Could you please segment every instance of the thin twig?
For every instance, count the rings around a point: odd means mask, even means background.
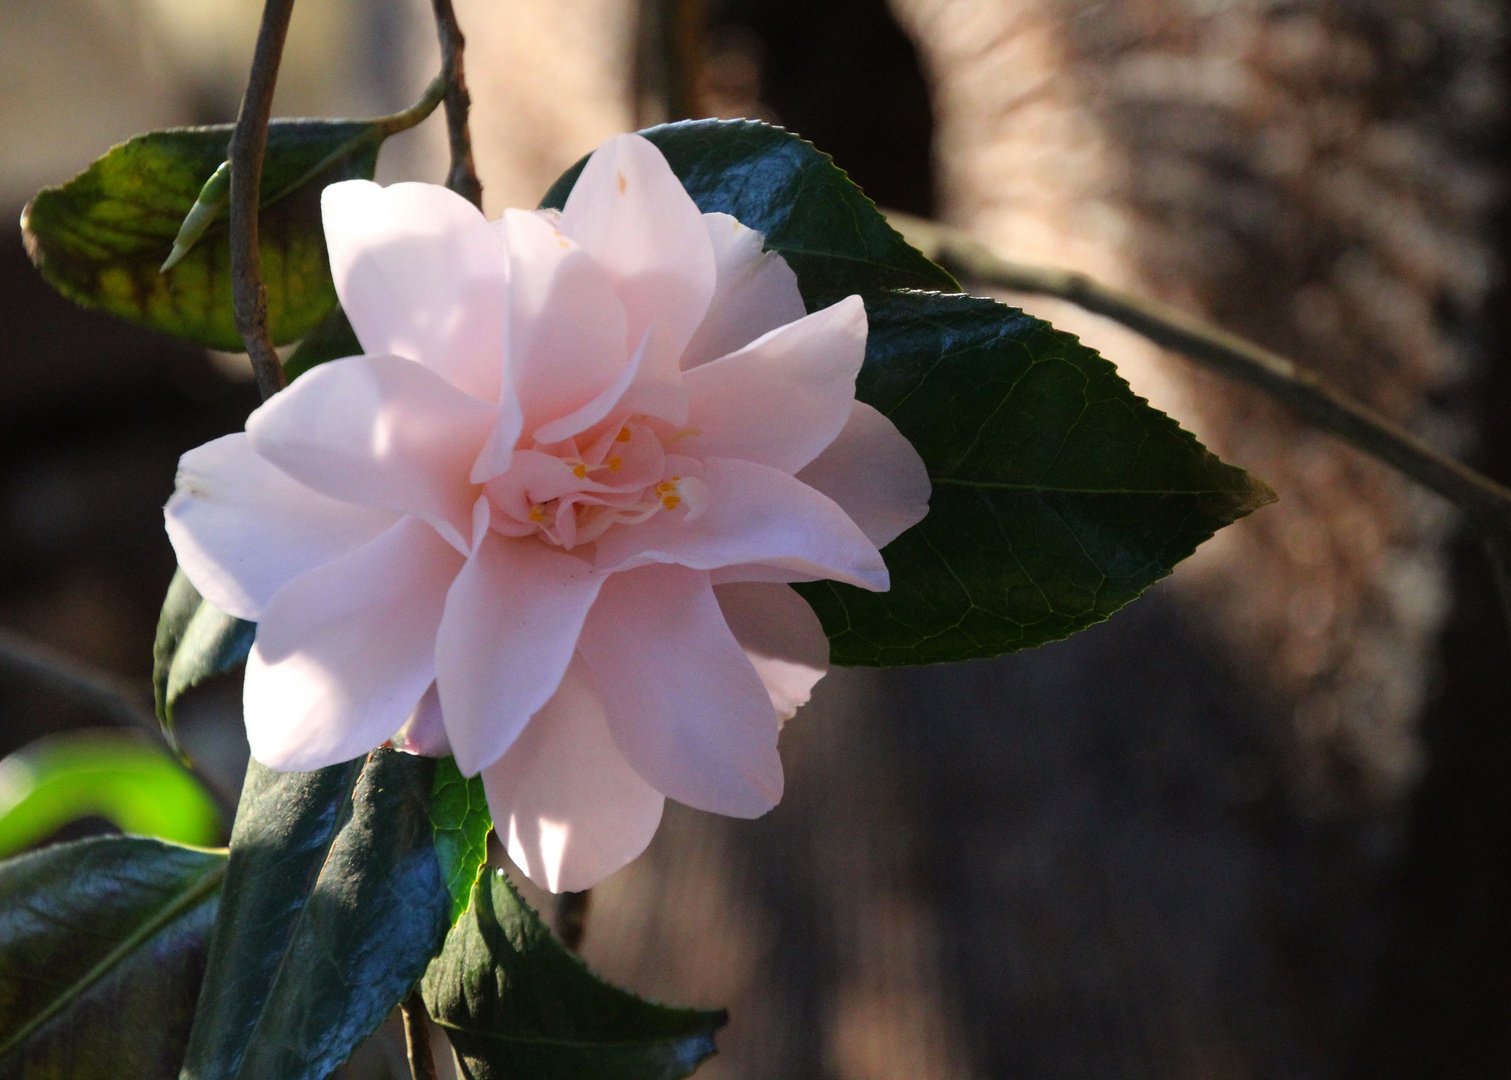
[[[1488,536],[1511,532],[1511,490],[1434,448],[1406,430],[1285,357],[1161,303],[1113,290],[1078,272],[1014,263],[1001,258],[963,231],[890,211],[887,218],[927,255],[963,279],[998,288],[1061,298],[1125,325],[1158,344],[1186,356],[1230,378],[1253,385],[1354,446],[1383,461],[1450,501]]]
[[[451,0],[432,0],[443,61],[442,77],[446,84],[445,107],[450,148],[450,165],[446,186],[482,208],[482,187],[476,172],[472,153],[468,121],[471,101],[465,78],[464,63],[465,38],[458,24]]]
[[[146,696],[128,681],[12,631],[0,627],[0,669],[42,685],[93,710],[118,725],[147,732],[156,740],[166,741],[160,723],[145,703]],[[235,810],[238,796],[194,765],[186,765],[193,776],[209,791],[229,817]]]
[[[639,6],[640,21],[633,88],[641,125],[694,118],[700,114],[700,80],[703,64],[703,40],[706,27],[705,0],[642,0]]]
[[[263,401],[285,387],[285,376],[267,327],[267,298],[261,274],[258,228],[261,176],[273,96],[294,0],[266,0],[249,79],[227,155],[231,166],[229,231],[233,304],[237,328],[246,346]]]
[[[431,1047],[427,1012],[419,992],[412,992],[401,1006],[405,1032],[408,1059],[412,1080],[438,1080]]]
[[[661,48],[663,56],[667,119],[673,121],[695,118],[701,113],[699,88],[706,18],[703,0],[662,0]]]

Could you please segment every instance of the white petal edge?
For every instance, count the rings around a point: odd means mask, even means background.
[[[684,371],[736,351],[770,331],[807,315],[795,275],[780,253],[763,251],[763,236],[724,213],[706,213],[704,219],[714,250],[717,282],[706,316],[681,357]]]
[[[809,702],[814,685],[829,672],[830,644],[814,611],[788,584],[748,583],[716,585],[714,592],[727,623],[768,692],[773,709],[782,721],[792,719],[799,707]]]
[[[448,738],[462,774],[471,776],[495,762],[508,750],[530,719],[553,696],[568,666],[588,611],[604,581],[586,560],[552,548],[534,537],[508,538],[489,532],[458,575],[447,597],[436,645],[437,684]]]
[[[661,819],[665,798],[636,774],[615,745],[590,675],[579,658],[572,664],[552,699],[536,714],[508,752],[482,773],[491,816],[512,860],[535,884],[552,892],[581,891],[594,886],[641,854],[653,837]]]
[[[879,549],[927,516],[932,488],[927,469],[917,451],[889,419],[868,404],[854,402],[848,422],[832,443],[816,458],[797,474],[797,478],[837,502]]]
[[[675,424],[685,423],[685,400],[679,396],[681,357],[706,314],[717,284],[713,245],[702,216],[658,149],[641,136],[626,134],[609,138],[591,155],[564,206],[558,228],[588,251],[613,284],[627,315],[627,341],[649,340],[633,394],[638,411],[652,412]]]
[[[499,400],[505,365],[504,332],[507,308],[507,268],[502,241],[477,208],[457,194],[437,185],[408,182],[382,187],[367,180],[350,180],[329,185],[322,191],[322,211],[332,274],[339,299],[366,354],[400,355],[424,364],[467,393],[495,403]]]
[[[763,564],[793,573],[791,580],[825,578],[843,581],[874,591],[886,591],[890,579],[879,550],[834,501],[784,472],[748,461],[709,458],[702,478],[710,490],[705,510],[692,521],[681,511],[663,512],[642,523],[612,528],[597,541],[596,561],[600,571],[611,573],[664,562],[710,571],[745,564]]]
[[[793,475],[817,457],[847,425],[855,395],[855,380],[864,358],[867,333],[866,311],[859,296],[850,296],[825,309],[773,330],[736,352],[689,370],[684,376],[693,433],[677,450],[697,459],[713,456],[753,461]]]
[[[551,222],[532,212],[509,209],[496,225],[504,238],[510,264],[508,345],[510,378],[522,411],[524,430],[529,431],[586,405],[619,378],[630,359],[626,314],[609,279],[583,247],[563,235]]]
[[[407,516],[374,540],[289,582],[273,596],[263,615],[247,665],[244,688],[244,712],[252,756],[279,771],[306,771],[346,761],[379,746],[403,726],[435,677],[435,642],[447,589],[462,565],[462,557],[427,524]]]
[[[784,778],[777,745],[779,727],[767,689],[726,623],[707,573],[661,564],[613,575],[598,597],[582,633],[580,651],[592,671],[617,745],[644,780],[667,796],[697,809],[745,818],[759,817],[781,799]]]
[[[497,420],[498,407],[464,393],[419,363],[397,356],[359,356],[319,365],[253,412],[246,424],[253,449],[306,486],[332,497],[360,505],[419,515],[464,553],[478,489],[469,480],[471,469]]]
[[[245,433],[234,433],[206,443],[181,456],[173,494],[164,510],[166,530],[182,568],[200,594],[214,606],[239,618],[256,621],[275,592],[290,580],[365,543],[395,523],[397,514],[336,501],[309,489],[255,453]]]

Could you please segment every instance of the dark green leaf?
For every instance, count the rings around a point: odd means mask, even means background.
[[[230,865],[184,1071],[185,1080],[263,1079],[324,1080],[409,992],[441,945],[449,923],[451,900],[439,871],[428,808],[435,772],[432,760],[380,748],[364,759],[310,773],[276,773],[254,762],[249,771],[232,836]]]
[[[217,349],[239,351],[244,347],[234,325],[229,284],[229,243],[224,214],[225,185],[205,185],[226,159],[230,125],[152,131],[114,147],[66,185],[41,191],[23,213],[23,235],[29,253],[46,280],[71,300]],[[269,330],[276,344],[292,342],[313,330],[336,302],[321,228],[320,193],[326,185],[340,180],[372,177],[380,145],[388,136],[416,124],[432,111],[440,95],[431,91],[413,110],[374,120],[274,120],[270,126],[261,188],[260,251],[268,301]],[[170,270],[160,270],[180,236],[191,245]]]
[[[0,1078],[7,1080],[170,1080],[178,1075],[197,997],[226,860],[225,853],[182,847],[145,838],[107,837],[54,846],[0,864]]]
[[[333,360],[362,354],[364,351],[341,307],[337,305],[299,345],[283,365],[289,382],[315,366]]]
[[[462,776],[451,756],[437,762],[430,811],[435,834],[434,840],[442,876],[452,897],[451,923],[455,924],[470,903],[474,885],[487,856],[487,840],[492,824],[481,776],[469,779]]]
[[[253,643],[255,624],[228,615],[203,600],[181,569],[175,572],[161,611],[154,647],[154,686],[158,717],[171,743],[177,748],[172,719],[173,705],[183,694],[208,678],[229,670],[246,659]]]
[[[893,588],[879,595],[828,581],[798,586],[823,620],[837,663],[881,665],[950,661],[990,656],[1062,638],[1106,618],[1168,572],[1215,531],[1275,498],[1263,482],[1219,461],[1176,423],[1135,395],[1109,362],[1068,334],[997,302],[959,295],[902,293],[867,299],[870,334],[856,396],[888,415],[923,457],[934,484],[928,517],[885,549]]]
[[[909,245],[827,155],[796,135],[758,121],[697,120],[659,126],[640,133],[659,148],[701,211],[727,213],[764,235],[766,249],[780,252],[795,272],[808,309],[813,312],[854,293],[868,294],[881,289],[906,288],[957,291],[959,286],[950,275]],[[584,158],[559,178],[542,201],[542,205],[561,209],[585,162]]]
[[[499,870],[479,878],[470,908],[447,937],[445,947],[427,972],[421,989],[431,1016],[446,1030],[468,1080],[672,1080],[689,1075],[715,1050],[713,1034],[727,1020],[724,1012],[661,1007],[601,981],[554,936]]]
[[[213,844],[221,838],[221,816],[215,801],[178,761],[140,733],[115,729],[76,731],[42,738],[0,761],[0,858],[31,848],[71,821],[91,816],[104,817],[124,832],[190,844]]]

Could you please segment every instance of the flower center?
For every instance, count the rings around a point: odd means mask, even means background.
[[[708,490],[700,478],[702,463],[675,452],[676,443],[698,432],[694,429],[674,429],[660,420],[632,415],[562,442],[517,449],[510,469],[484,486],[494,510],[493,529],[510,536],[537,536],[543,543],[569,550],[595,541],[611,528],[637,525],[672,511],[685,521],[696,518],[706,506]]]

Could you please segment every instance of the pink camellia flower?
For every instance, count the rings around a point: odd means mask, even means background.
[[[452,191],[425,184],[338,183],[324,190],[324,221],[336,291],[366,353],[316,367],[250,415],[245,429],[184,454],[165,519],[182,568],[210,603],[259,625],[245,675],[245,719],[253,756],[275,770],[308,770],[348,760],[389,741],[423,754],[453,753],[464,775],[482,774],[493,819],[515,862],[548,890],[583,890],[636,857],[655,833],[666,797],[728,816],[759,817],[781,799],[778,732],[826,671],[830,645],[810,607],[785,583],[827,578],[884,591],[890,582],[878,549],[926,515],[930,484],[919,456],[888,420],[853,397],[868,327],[858,296],[807,315],[789,266],[731,216],[700,213],[654,145],[635,135],[610,139],[589,160],[561,214],[509,210],[494,224]]]

